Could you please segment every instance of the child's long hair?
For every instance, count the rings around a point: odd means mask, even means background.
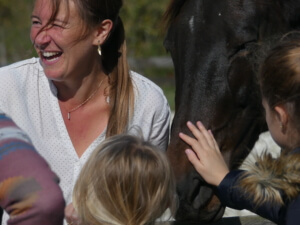
[[[106,224],[115,225],[135,225],[154,224],[155,220],[161,216],[169,207],[173,213],[175,206],[175,183],[173,174],[170,166],[165,154],[148,143],[143,141],[139,138],[128,135],[117,135],[105,140],[92,154],[82,170],[73,192],[73,204],[84,224],[102,225]]]

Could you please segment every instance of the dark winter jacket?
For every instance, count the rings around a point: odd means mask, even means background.
[[[295,225],[300,225],[300,148],[298,148],[288,154],[281,154],[280,158],[273,159],[270,154],[266,154],[262,157],[258,157],[256,163],[248,166],[247,170],[237,170],[229,172],[217,188],[219,198],[223,204],[229,207],[241,210],[242,209],[247,209],[253,212],[278,224]]]

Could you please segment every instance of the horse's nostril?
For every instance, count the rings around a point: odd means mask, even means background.
[[[224,210],[220,203],[218,199],[214,194],[212,187],[203,181],[204,180],[195,173],[193,173],[189,176],[177,183],[177,191],[180,203],[179,202],[179,207],[177,211],[175,216],[176,220],[181,221],[189,220],[205,222],[214,221],[218,219],[222,216]]]
[[[189,200],[190,198],[191,202],[195,199],[199,192],[199,188],[200,189],[202,184],[204,183],[199,181],[201,180],[197,179],[193,179],[192,182],[191,189],[190,189],[191,191],[189,195]]]
[[[206,186],[202,186],[198,188],[198,192],[196,196],[194,198],[192,204],[195,209],[199,209],[203,207],[211,200],[213,193],[211,187]]]
[[[209,202],[213,194],[213,191],[211,187],[200,178],[198,177],[192,179],[191,182],[190,190],[188,194],[188,199],[190,203],[194,209],[199,209]]]

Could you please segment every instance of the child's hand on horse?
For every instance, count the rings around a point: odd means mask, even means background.
[[[186,149],[185,152],[189,160],[193,165],[197,172],[204,178],[206,182],[213,185],[218,186],[229,171],[229,170],[220,151],[217,143],[213,136],[211,131],[206,129],[201,122],[197,122],[197,127],[190,122],[188,122],[187,125],[190,130],[195,138],[193,138],[185,134],[181,133],[179,135],[182,140],[192,147],[192,149]]]

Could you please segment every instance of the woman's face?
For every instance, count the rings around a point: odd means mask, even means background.
[[[51,16],[51,0],[36,0],[32,15],[32,23],[30,36],[41,62],[41,64],[47,77],[52,80],[63,81],[70,79],[75,79],[81,76],[85,76],[90,73],[91,68],[95,68],[95,65],[98,64],[98,58],[95,43],[95,31],[90,31],[84,39],[80,39],[82,36],[83,22],[73,1],[69,1],[69,10],[64,0],[62,1],[57,16],[52,24],[41,32],[40,31],[47,23]]]

